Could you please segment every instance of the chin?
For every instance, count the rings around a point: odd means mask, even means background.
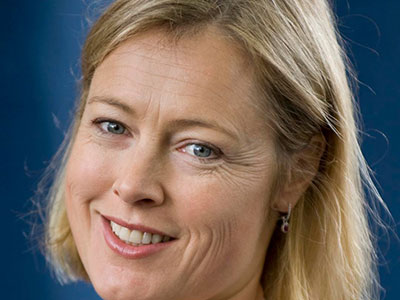
[[[105,300],[133,300],[131,299],[139,300],[162,299],[153,293],[149,287],[146,288],[146,284],[126,280],[119,277],[115,277],[109,276],[108,278],[94,279],[92,283],[96,291],[101,298]]]
[[[128,270],[123,268],[113,267],[109,269],[107,267],[102,270],[97,269],[95,273],[89,274],[92,285],[100,297],[105,300],[165,300],[167,299],[176,300],[176,297],[170,297],[165,293],[165,289],[162,288],[163,284],[150,275],[148,277],[144,278],[139,277],[138,274],[132,273],[132,270]]]

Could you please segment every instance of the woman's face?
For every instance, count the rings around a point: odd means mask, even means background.
[[[95,71],[86,106],[67,167],[66,184],[66,202],[69,221],[80,257],[95,289],[104,299],[171,299],[175,300],[226,299],[255,299],[267,246],[277,218],[270,210],[269,196],[276,171],[276,156],[272,134],[254,104],[252,70],[232,43],[222,38],[214,31],[210,30],[194,38],[184,38],[176,45],[169,43],[162,31],[147,33],[126,42],[109,55]]]

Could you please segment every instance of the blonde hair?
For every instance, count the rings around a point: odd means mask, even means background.
[[[254,66],[261,105],[269,111],[264,114],[277,134],[281,184],[291,168],[291,158],[308,144],[312,136],[319,134],[325,138],[326,145],[318,171],[311,184],[294,209],[291,219],[291,230],[286,236],[275,233],[270,244],[262,278],[262,283],[266,298],[295,300],[318,299],[330,300],[347,299],[376,299],[376,279],[374,243],[368,224],[368,206],[363,190],[364,185],[380,201],[380,197],[373,184],[359,146],[359,135],[356,106],[349,82],[348,63],[329,3],[325,0],[196,0],[116,0],[102,15],[92,28],[87,38],[82,54],[82,92],[72,129],[49,196],[45,238],[47,256],[60,279],[64,281],[88,278],[76,249],[66,214],[64,199],[65,168],[84,108],[93,73],[105,58],[123,42],[140,33],[162,27],[177,40],[184,36],[191,36],[211,25],[240,46]]]

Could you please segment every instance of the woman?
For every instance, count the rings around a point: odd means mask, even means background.
[[[302,1],[298,0],[262,1],[116,0],[94,25],[84,46],[82,60],[82,93],[66,148],[51,191],[46,229],[46,254],[60,279],[66,281],[83,279],[91,282],[103,299],[326,299],[374,299],[374,252],[367,220],[367,206],[362,191],[362,181],[375,193],[358,142],[354,103],[346,74],[346,61],[328,4],[325,0]]]

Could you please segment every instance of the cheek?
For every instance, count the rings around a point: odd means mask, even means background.
[[[202,273],[210,275],[211,270],[215,270],[214,279],[225,276],[229,278],[232,274],[244,274],[256,266],[254,262],[262,258],[268,242],[268,234],[266,226],[266,204],[269,187],[267,178],[248,184],[244,187],[233,183],[233,181],[222,181],[218,178],[189,180],[191,178],[182,178],[179,180],[181,189],[176,189],[175,199],[182,199],[176,207],[180,218],[182,228],[188,228],[192,246],[194,254],[188,256],[193,264],[193,257],[199,260],[199,265],[206,266],[207,271]],[[198,269],[197,274],[201,273],[202,269]],[[233,265],[228,262],[236,261]],[[222,275],[221,270],[225,271]]]
[[[100,154],[95,148],[88,143],[82,144],[78,139],[74,146],[67,164],[65,181],[66,185],[66,209],[71,229],[79,252],[83,260],[85,260],[85,256],[87,244],[91,240],[93,233],[91,206],[94,201],[100,197],[103,197],[112,182],[109,175],[110,171],[109,167],[104,159],[104,155]]]
[[[175,189],[175,194],[174,199],[182,199],[177,206],[181,219],[185,221],[188,225],[196,223],[202,224],[206,226],[214,226],[225,223],[229,223],[233,230],[239,231],[245,228],[255,228],[261,231],[266,211],[271,179],[267,176],[261,176],[255,181],[245,184],[238,184],[233,180],[226,180],[217,176],[212,178],[205,178],[201,179],[197,178],[183,177],[176,181],[180,183],[179,188]]]
[[[241,188],[226,181],[222,182],[214,177],[212,181],[205,178],[193,180],[189,177],[179,177],[180,184],[174,195],[176,212],[179,217],[180,227],[187,229],[187,239],[180,261],[179,270],[182,275],[182,280],[192,287],[202,283],[202,287],[207,286],[207,290],[211,293],[219,290],[232,289],[242,286],[259,272],[262,265],[268,242],[268,231],[265,225],[265,204],[268,186],[260,183],[246,186]],[[199,289],[199,294],[208,296],[207,292]]]
[[[110,176],[112,171],[112,161],[105,159],[107,158],[107,154],[100,150],[95,144],[88,142],[82,142],[78,135],[77,140],[73,148],[67,165],[66,174],[66,182],[67,204],[69,206],[75,206],[79,207],[86,204],[89,204],[91,200],[104,193],[112,184],[112,176]]]

